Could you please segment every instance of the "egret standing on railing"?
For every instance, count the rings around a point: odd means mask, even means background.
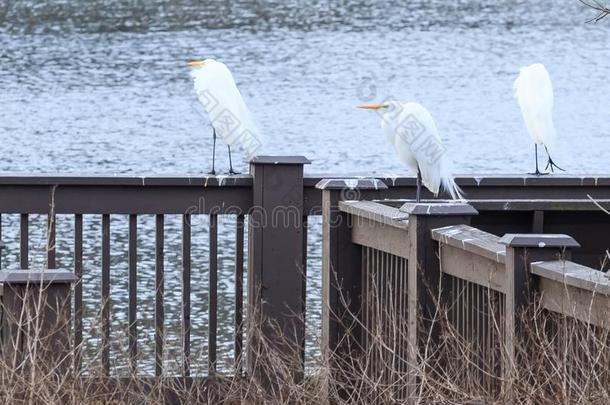
[[[544,65],[537,63],[526,67],[522,67],[518,77],[514,83],[514,93],[520,107],[526,127],[530,136],[535,144],[535,170],[534,175],[543,175],[549,173],[543,173],[539,171],[538,162],[538,145],[543,145],[548,156],[548,160],[545,170],[549,168],[553,171],[555,167],[562,171],[564,170],[555,164],[550,155],[548,148],[552,148],[556,137],[556,133],[553,121],[553,106],[554,102],[553,87],[549,74]]]
[[[233,169],[231,155],[231,147],[241,149],[247,159],[251,159],[262,145],[260,133],[252,118],[251,114],[245,103],[230,71],[224,63],[211,59],[200,61],[193,61],[188,64],[195,69],[190,73],[194,80],[194,86],[199,100],[206,110],[210,119],[213,129],[213,145],[212,168],[210,174],[215,174],[215,151],[217,135],[221,137],[228,146],[230,169],[229,174],[238,174]]]
[[[456,184],[448,166],[446,151],[439,136],[436,125],[429,111],[419,104],[412,102],[404,103],[391,100],[381,104],[367,104],[359,106],[360,108],[376,110],[383,109],[382,120],[382,128],[388,141],[393,145],[402,161],[417,174],[417,183],[416,202],[420,201],[421,188],[422,184],[437,197],[441,186],[450,194],[453,199],[463,199],[461,190]]]

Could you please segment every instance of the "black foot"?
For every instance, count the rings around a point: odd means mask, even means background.
[[[529,175],[540,176],[548,175],[551,173],[545,172],[541,172],[538,170],[536,170],[536,171],[532,173],[528,173]]]
[[[207,173],[210,175],[216,175],[216,171],[214,170],[212,170]]]
[[[229,172],[230,175],[234,175],[241,174],[241,172],[238,172],[232,169],[230,169]]]
[[[562,171],[566,171],[565,170],[555,164],[551,158],[550,157],[545,168],[546,171],[549,167],[552,173],[553,171],[554,173],[554,168],[556,168]]]

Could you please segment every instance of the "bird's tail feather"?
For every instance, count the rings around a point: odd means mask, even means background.
[[[456,183],[452,175],[446,175],[441,178],[441,182],[443,190],[444,190],[450,194],[452,199],[456,200],[460,200],[464,199],[464,193],[460,187]]]

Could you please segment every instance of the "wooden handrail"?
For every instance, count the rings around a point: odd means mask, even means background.
[[[382,204],[369,201],[341,201],[339,204],[339,210],[346,213],[394,227],[404,229],[408,229],[408,215],[398,209]]]
[[[608,317],[608,311],[610,311],[610,279],[602,272],[570,261],[559,260],[553,261],[535,262],[531,264],[531,273],[538,276],[538,288],[541,298],[541,304],[545,309],[595,325],[608,328],[610,324]]]
[[[467,225],[457,225],[434,229],[431,231],[432,239],[447,245],[461,249],[467,252],[481,256],[501,264],[505,264],[505,247],[499,243],[500,238],[492,234]]]
[[[349,215],[352,235],[352,242],[358,245],[368,247],[404,258],[409,258],[410,240],[408,236],[408,215],[394,208],[381,204],[368,201],[340,201],[338,205],[339,211]]]
[[[560,282],[568,286],[576,287],[590,292],[602,294],[610,296],[610,279],[607,274],[595,269],[569,261],[559,260],[555,261],[551,261],[535,262],[531,264],[531,273],[554,281]]]

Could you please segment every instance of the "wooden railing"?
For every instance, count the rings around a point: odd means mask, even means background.
[[[138,363],[141,359],[141,320],[150,314],[142,312],[141,297],[143,286],[138,286],[138,277],[144,265],[138,261],[143,257],[138,248],[151,230],[139,224],[140,217],[155,216],[152,232],[154,274],[153,298],[154,304],[154,376],[175,375],[176,370],[167,370],[166,268],[166,218],[180,216],[181,250],[177,253],[180,258],[180,347],[181,355],[178,375],[185,378],[191,375],[193,352],[191,345],[192,317],[191,278],[193,271],[205,271],[207,278],[207,374],[212,376],[217,372],[219,241],[219,217],[234,217],[234,227],[227,232],[232,240],[233,290],[233,368],[222,372],[242,372],[244,360],[244,277],[245,251],[249,254],[250,307],[259,309],[271,320],[288,325],[288,320],[281,319],[272,311],[290,304],[297,318],[305,311],[302,304],[303,292],[302,259],[292,260],[303,255],[304,228],[303,223],[303,165],[308,162],[301,157],[261,158],[252,161],[252,175],[226,177],[216,176],[192,178],[52,177],[35,178],[19,177],[0,179],[0,212],[10,219],[11,214],[19,214],[18,263],[10,262],[13,245],[9,236],[15,227],[5,221],[3,237],[7,243],[3,268],[20,271],[57,268],[57,238],[70,243],[72,270],[75,275],[73,321],[74,367],[77,372],[89,373],[97,365],[89,363],[84,367],[82,349],[88,346],[84,338],[84,296],[100,295],[99,308],[89,308],[89,312],[99,312],[99,319],[88,319],[93,329],[99,330],[100,344],[90,356],[99,357],[102,372],[108,376],[120,374],[114,363],[122,348],[112,339],[123,337],[111,335],[111,305],[120,303],[111,294],[111,285],[119,281],[127,286],[127,356],[132,373],[142,373]],[[100,234],[100,258],[97,291],[88,289],[97,286],[83,283],[86,237],[96,238],[92,228],[98,226]],[[126,259],[127,280],[115,280],[111,271],[118,263],[111,258],[116,254],[116,242],[113,238],[112,219],[127,218],[127,255],[118,257]],[[39,244],[30,242],[32,216],[46,215],[44,261],[30,264],[32,246]],[[208,264],[202,269],[192,267],[193,232],[203,232],[207,237]],[[261,285],[270,281],[267,277],[278,277],[277,282],[283,282],[279,275],[283,272],[292,280],[291,303],[283,295],[285,289],[271,288],[257,295]],[[72,235],[57,232],[58,217],[64,226],[71,215]],[[303,321],[295,324],[298,336],[292,336],[295,344],[303,345]],[[207,216],[207,229],[195,228],[192,222],[196,216]],[[274,249],[275,243],[281,240],[288,244],[280,252]],[[278,255],[286,253],[291,260],[278,260]],[[96,269],[90,264],[86,272],[90,273]],[[249,250],[245,246],[246,234],[250,244]]]
[[[443,202],[406,203],[397,201],[342,201],[335,196],[341,187],[324,184],[325,201],[329,202],[324,211],[325,240],[324,265],[324,306],[329,308],[325,313],[323,325],[328,334],[325,341],[326,349],[338,355],[354,356],[354,347],[366,358],[370,377],[389,387],[395,386],[388,378],[408,379],[407,390],[396,392],[392,398],[405,400],[413,396],[423,369],[432,365],[444,367],[450,359],[443,359],[444,353],[436,345],[447,328],[465,344],[468,359],[464,359],[463,381],[475,381],[489,392],[511,396],[511,377],[518,362],[517,343],[524,332],[522,312],[539,298],[543,309],[588,325],[610,328],[607,318],[610,302],[610,279],[601,271],[573,262],[573,251],[591,249],[590,245],[583,248],[571,237],[564,234],[545,234],[535,233],[494,235],[471,224],[486,224],[483,228],[500,229],[498,222],[492,225],[486,218],[501,208],[497,202],[474,200],[469,203]],[[540,219],[548,212],[559,212],[564,206],[567,218],[579,211],[585,218],[591,201],[533,202],[510,201],[501,203],[501,207],[535,206],[533,220]],[[390,362],[384,356],[405,360],[407,372],[403,374],[396,361]],[[585,262],[590,260],[592,251],[577,257]],[[438,358],[426,358],[424,352],[435,352]],[[335,309],[341,304],[349,303],[347,310]],[[378,328],[391,332],[388,336],[378,332]]]
[[[348,313],[361,313],[364,291],[382,287],[389,282],[396,288],[383,299],[397,303],[410,326],[418,323],[414,295],[438,281],[437,244],[430,236],[433,229],[468,223],[483,232],[501,235],[511,232],[562,232],[574,236],[583,246],[573,249],[573,259],[582,265],[594,266],[610,243],[610,219],[596,204],[607,206],[610,201],[610,180],[603,178],[466,177],[457,179],[479,215],[470,209],[436,213],[406,212],[398,209],[402,199],[415,196],[414,178],[338,179],[303,174],[305,159],[298,157],[265,157],[253,160],[249,176],[154,177],[0,176],[0,236],[7,245],[0,257],[0,268],[11,270],[54,268],[65,258],[56,246],[67,241],[71,245],[68,269],[77,277],[73,290],[73,339],[77,348],[83,341],[83,299],[92,293],[81,280],[87,259],[87,238],[98,235],[100,256],[99,274],[101,361],[104,374],[112,375],[113,344],[111,306],[117,301],[112,295],[115,242],[112,237],[114,218],[123,217],[127,222],[127,254],[124,259],[127,270],[127,351],[130,367],[136,371],[143,343],[138,338],[144,316],[138,299],[143,287],[136,284],[143,265],[137,259],[144,232],[138,221],[142,216],[154,216],[153,238],[154,250],[154,375],[167,375],[166,259],[168,234],[167,217],[179,216],[180,264],[180,377],[192,376],[192,277],[195,272],[207,275],[207,374],[214,374],[218,367],[218,305],[219,257],[227,245],[232,253],[234,301],[232,313],[233,370],[240,373],[244,365],[245,308],[259,307],[264,315],[277,322],[297,347],[304,351],[305,278],[317,276],[307,272],[307,238],[310,216],[324,215],[323,328],[323,351],[337,350],[337,345],[349,344],[342,338]],[[473,264],[460,280],[477,284],[483,262],[495,265],[501,274],[503,252],[489,238],[478,241],[446,242],[453,254],[471,258]],[[46,215],[44,263],[32,263],[32,216]],[[191,256],[195,241],[192,236],[202,233],[207,237],[208,264],[194,269]],[[219,244],[223,217],[236,218],[229,231],[230,245]],[[208,218],[206,229],[194,228],[192,220],[200,215]],[[433,302],[422,297],[417,304],[431,315]],[[414,269],[423,265],[437,270],[421,278]],[[350,333],[363,335],[362,325],[351,321]],[[248,294],[244,294],[243,283],[246,258],[248,265]],[[76,370],[82,370],[82,356],[75,357]],[[86,221],[91,218],[99,222],[99,230]],[[372,325],[374,310],[363,324]],[[351,307],[341,308],[346,296]],[[57,226],[67,219],[69,227]],[[9,222],[16,214],[18,224]],[[477,239],[472,233],[467,239]],[[340,290],[335,282],[341,280]]]

